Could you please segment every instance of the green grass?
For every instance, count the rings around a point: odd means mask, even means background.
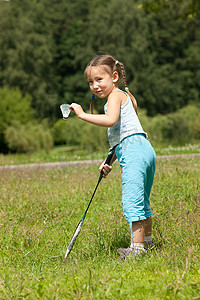
[[[63,261],[64,254],[76,226],[84,212],[98,179],[97,165],[74,168],[43,170],[39,169],[32,171],[28,169],[11,171],[7,170],[1,171],[0,202],[0,299],[199,299],[200,291],[199,221],[200,209],[199,205],[200,193],[199,181],[200,175],[200,157],[173,159],[164,161],[158,160],[155,180],[151,197],[152,209],[154,213],[153,222],[153,238],[158,248],[139,259],[131,258],[125,261],[119,261],[116,251],[118,247],[128,246],[130,241],[129,227],[122,213],[121,200],[121,182],[120,169],[117,163],[114,165],[112,173],[101,183],[86,217],[82,230],[72,251],[66,262]]]
[[[159,146],[161,145],[155,145],[155,147],[157,155],[167,155],[182,154],[199,153],[200,153],[200,144],[187,144],[183,145],[165,145]]]
[[[12,165],[19,164],[36,163],[49,162],[70,161],[84,160],[99,159],[104,159],[107,155],[108,149],[100,151],[94,151],[94,152],[84,149],[80,149],[76,147],[62,146],[57,146],[52,150],[48,153],[43,151],[37,153],[23,154],[8,154],[6,155],[0,154],[0,165]],[[200,153],[200,142],[195,144],[175,145],[169,145],[165,144],[161,145],[154,145],[157,155],[181,154],[196,153]]]
[[[93,152],[82,149],[78,149],[75,147],[67,147],[62,146],[64,147],[56,147],[48,153],[43,151],[27,154],[0,154],[0,165],[17,165],[19,164],[38,163],[52,162],[69,161],[85,160],[102,159],[102,160],[107,156],[108,148],[104,151]]]

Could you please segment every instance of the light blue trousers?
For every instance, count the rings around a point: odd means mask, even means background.
[[[137,221],[146,219],[152,215],[150,208],[150,203],[149,199],[154,177],[155,170],[156,164],[156,155],[154,150],[150,143],[143,134],[134,134],[122,140],[120,144],[116,146],[115,151],[117,157],[120,165],[122,169],[122,195],[123,213],[129,224],[131,229],[131,236],[132,234],[132,223]]]

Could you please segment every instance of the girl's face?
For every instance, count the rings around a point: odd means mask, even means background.
[[[90,66],[87,71],[87,77],[90,89],[91,89],[92,93],[99,97],[99,98],[103,98],[108,97],[111,92],[117,87],[117,81],[119,80],[119,76],[117,72],[113,72],[112,76],[107,69],[109,67],[105,66]]]

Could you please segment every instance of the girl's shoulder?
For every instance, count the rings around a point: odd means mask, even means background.
[[[113,100],[113,98],[115,102],[116,100],[120,102],[120,106],[121,105],[125,104],[128,98],[128,97],[127,93],[119,89],[118,90],[114,90],[109,96],[108,98],[108,102]]]

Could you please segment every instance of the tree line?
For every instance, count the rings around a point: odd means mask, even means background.
[[[110,53],[124,63],[129,87],[136,98],[140,107],[146,110],[147,115],[151,117],[160,114],[165,115],[176,111],[189,104],[199,105],[200,78],[199,74],[200,66],[200,6],[197,0],[167,0],[142,0],[79,0],[75,1],[63,0],[58,1],[54,0],[11,0],[9,1],[0,1],[0,89],[7,87],[7,91],[14,88],[19,90],[24,98],[28,94],[31,98],[31,108],[34,112],[34,118],[41,120],[47,119],[51,127],[60,117],[59,104],[76,102],[81,104],[85,110],[89,108],[90,92],[83,76],[84,69],[88,62],[96,55],[103,53]],[[102,102],[97,100],[94,105],[98,112],[102,112]],[[3,143],[3,133],[0,132],[1,139],[0,143]],[[4,128],[1,123],[0,128]]]

